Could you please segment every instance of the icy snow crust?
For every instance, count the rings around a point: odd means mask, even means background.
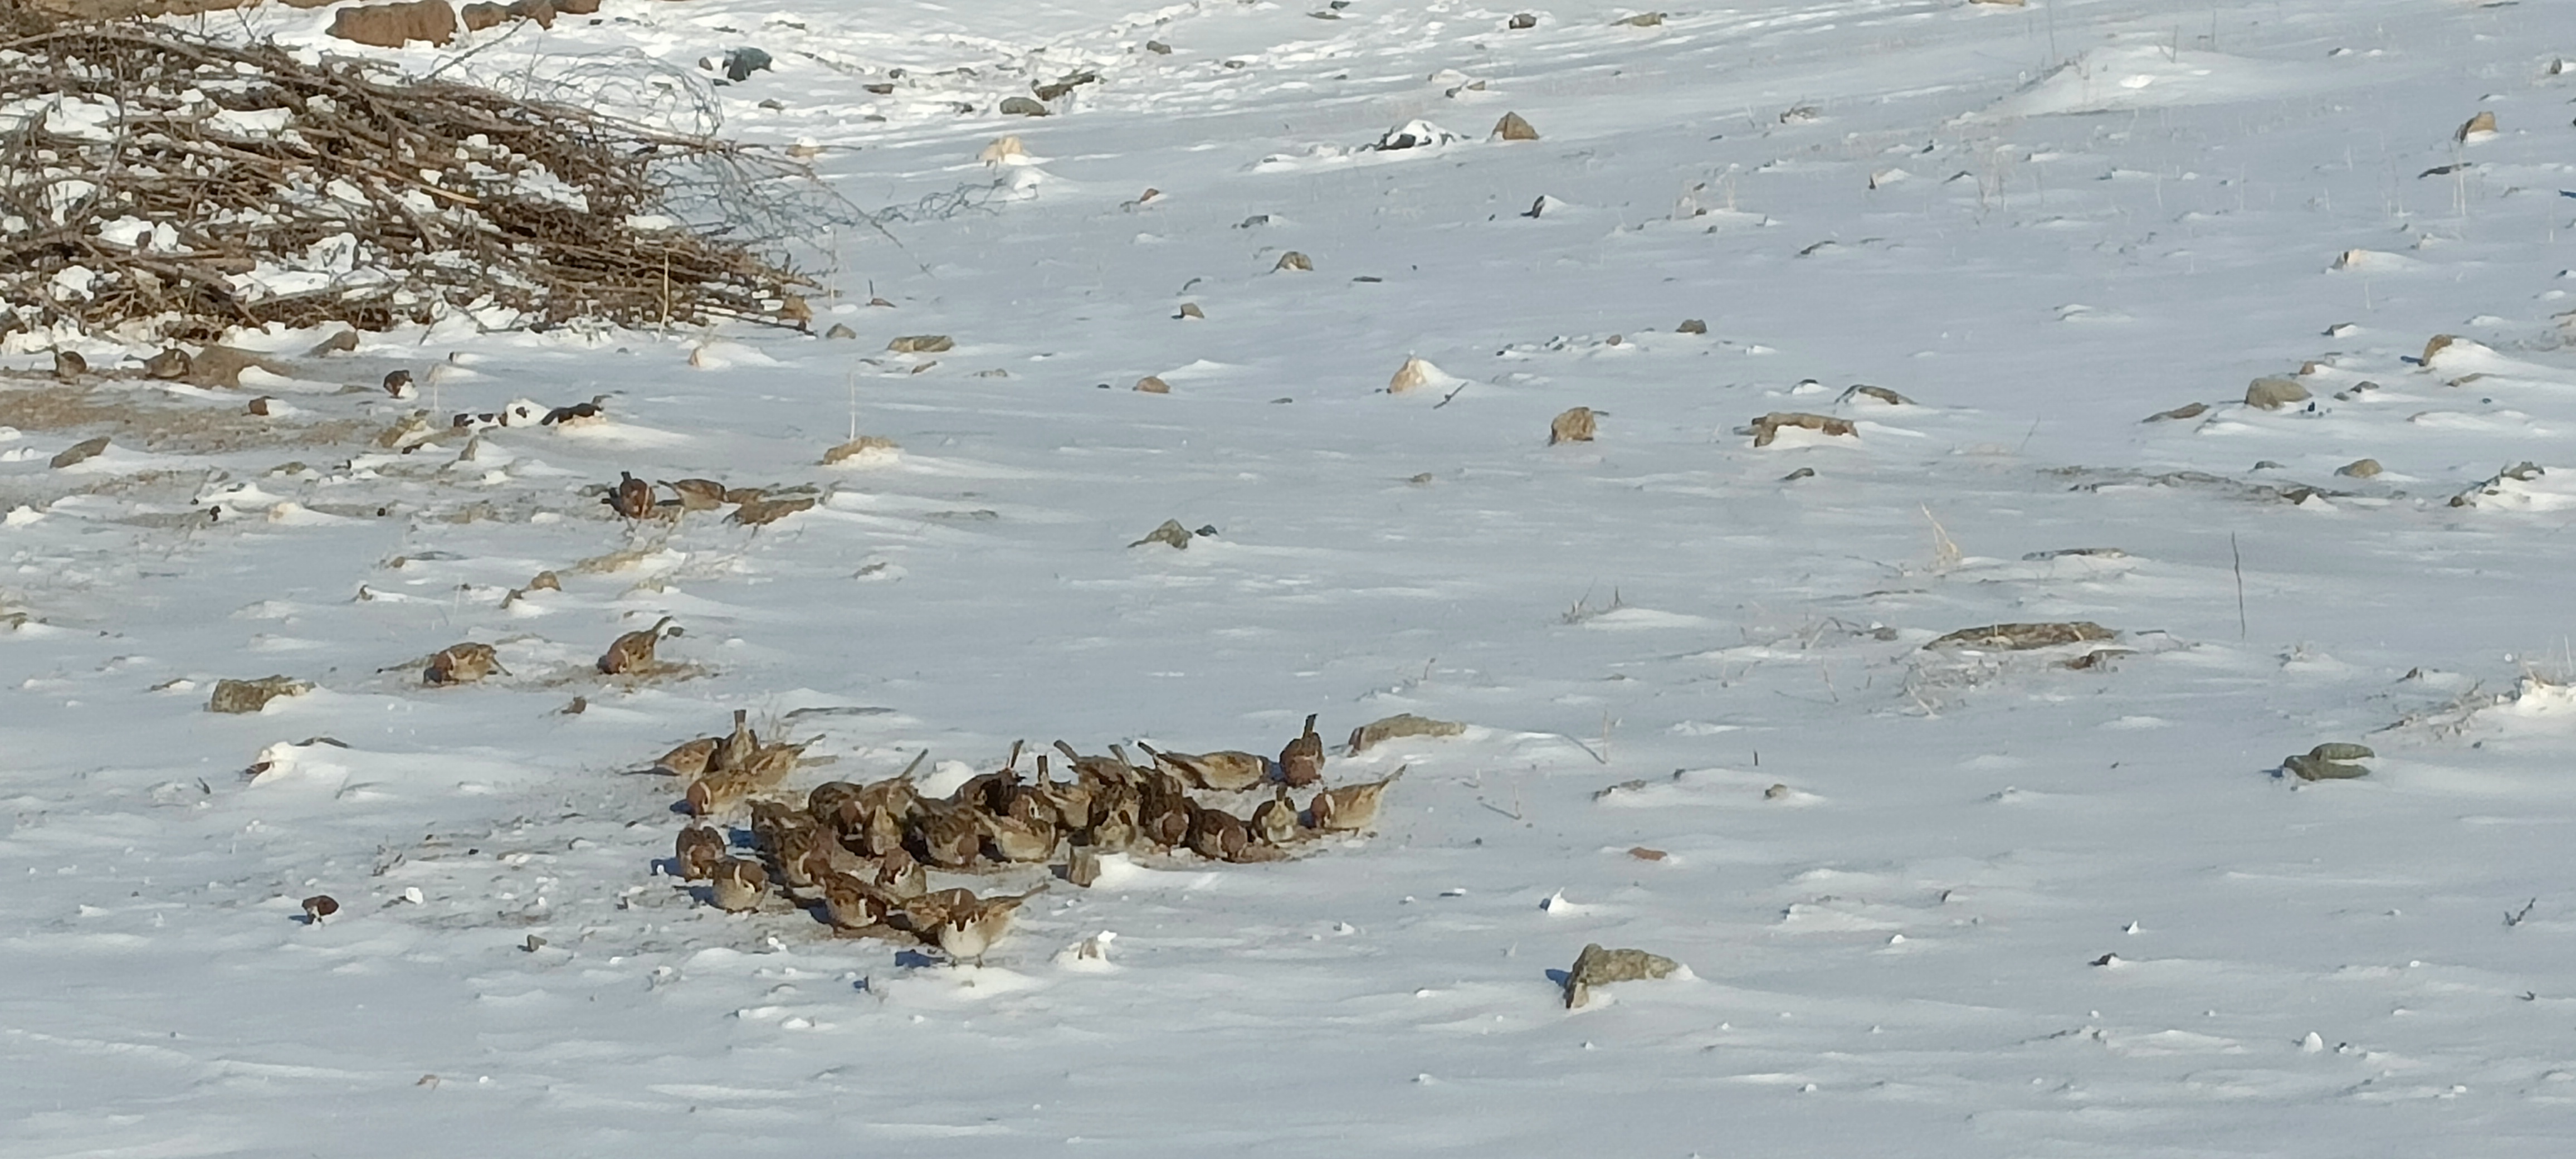
[[[404,333],[297,373],[362,385],[405,365],[439,414],[609,397],[606,424],[441,434],[409,456],[353,445],[194,456],[123,445],[59,472],[45,460],[91,431],[30,429],[0,444],[9,579],[0,860],[0,1097],[19,1155],[878,1153],[1768,1156],[2565,1155],[2576,1145],[2576,781],[2567,684],[2576,355],[2563,348],[2575,84],[2550,66],[2576,39],[2560,5],[2297,0],[2251,5],[1746,0],[1633,28],[1614,5],[1511,9],[1363,0],[1346,7],[608,2],[598,17],[515,31],[483,64],[632,49],[683,65],[748,44],[778,65],[721,91],[732,133],[819,146],[822,171],[868,207],[991,188],[967,209],[828,240],[854,343],[758,332],[703,336]],[[722,915],[655,870],[680,823],[669,782],[627,773],[740,709],[831,760],[798,778],[889,776],[926,748],[945,782],[997,765],[1014,738],[1273,751],[1317,710],[1329,735],[1402,711],[1473,725],[1330,763],[1336,782],[1409,767],[1374,834],[1276,865],[1133,858],[1034,900],[981,968],[826,931],[802,912]],[[632,533],[579,490],[618,473],[816,488],[815,508],[754,530],[702,515]],[[1589,941],[1684,963],[1565,1011],[1555,977]],[[625,685],[587,670],[611,636],[671,614],[682,677]],[[2116,639],[2013,654],[1921,646],[1962,627],[2097,621]],[[496,643],[507,678],[425,690],[418,659],[462,639]],[[214,680],[279,673],[320,685],[244,717],[203,710]],[[2301,785],[2276,766],[2326,740],[2371,744],[2368,778]],[[1738,428],[1775,410],[1852,418],[1857,437],[1802,435],[1756,451]],[[1101,72],[1042,119],[994,116],[998,100],[1083,68]],[[297,418],[393,420],[414,403],[303,391]],[[2238,402],[2252,377],[2295,376],[2310,403],[2268,412]],[[251,24],[314,44],[328,14],[261,7]],[[1551,415],[1599,410],[1598,441],[1543,446]],[[1219,529],[1185,549],[1125,546],[1166,519]],[[1463,138],[1414,150],[1367,148],[1416,119]],[[902,446],[827,467],[854,426]],[[1383,393],[1408,356],[1440,368],[1435,387]],[[197,390],[161,400],[236,413],[241,396]],[[1021,164],[975,160],[1001,134],[1025,139]],[[882,352],[919,333],[955,337],[935,356]],[[320,892],[344,908],[307,927],[297,899]],[[1542,138],[1486,139],[1507,110]],[[549,568],[563,589],[507,596]]]

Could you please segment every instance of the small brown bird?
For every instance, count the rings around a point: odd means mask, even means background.
[[[692,825],[680,831],[675,841],[675,860],[682,878],[689,880],[711,879],[728,854],[726,838],[719,830],[701,825]]]
[[[901,906],[901,901],[880,888],[850,873],[836,872],[824,876],[819,883],[825,919],[835,927],[844,930],[865,930],[885,925],[889,916]]]
[[[1324,756],[1322,740],[1315,730],[1316,714],[1306,718],[1303,734],[1284,746],[1278,761],[1284,782],[1291,788],[1305,787],[1321,781]]]
[[[1133,769],[1126,762],[1107,757],[1086,757],[1079,754],[1064,741],[1058,740],[1052,745],[1066,757],[1069,768],[1079,780],[1095,784],[1103,782],[1123,784],[1133,780]]]
[[[1192,827],[1191,805],[1187,798],[1158,797],[1147,802],[1138,824],[1138,831],[1143,838],[1157,845],[1168,848],[1184,845],[1188,841]]]
[[[1231,861],[1239,859],[1250,843],[1250,833],[1242,821],[1226,811],[1213,808],[1200,808],[1194,811],[1189,839],[1191,849],[1210,860]]]
[[[1162,752],[1140,742],[1139,747],[1155,760],[1157,767],[1204,789],[1227,792],[1247,790],[1257,785],[1266,777],[1269,762],[1255,754],[1236,751],[1223,751],[1200,754]]]
[[[925,805],[925,813],[914,822],[924,859],[930,864],[946,868],[962,868],[972,865],[980,852],[982,831],[971,808],[943,805]]]
[[[1274,798],[1257,806],[1252,814],[1252,828],[1261,839],[1274,846],[1286,847],[1302,836],[1297,822],[1298,810],[1283,786],[1276,788]]]
[[[604,501],[618,514],[630,520],[640,520],[650,515],[656,506],[652,485],[621,470],[621,481],[614,486]]]
[[[609,676],[650,671],[655,665],[654,653],[659,640],[665,636],[678,637],[682,631],[673,625],[673,617],[664,616],[649,629],[621,634],[598,661],[598,669]]]
[[[755,790],[755,786],[738,771],[710,772],[690,783],[685,790],[684,799],[692,816],[706,818],[729,813],[743,805]]]
[[[1373,825],[1379,814],[1384,792],[1407,770],[1400,766],[1394,773],[1379,781],[1324,789],[1318,792],[1310,806],[1317,828],[1325,831],[1342,832],[1361,830]]]
[[[1081,831],[1091,824],[1093,791],[1079,781],[1057,783],[1052,781],[1047,757],[1042,754],[1038,758],[1038,779],[1030,792],[1043,806],[1052,811],[1056,823],[1065,831]]]
[[[424,674],[425,682],[431,685],[445,685],[479,681],[497,672],[507,676],[507,671],[498,664],[493,645],[473,642],[466,642],[451,646],[433,655]]]
[[[75,351],[59,350],[54,353],[53,366],[53,374],[59,380],[66,382],[75,381],[89,372],[89,367],[85,357]]]
[[[1043,861],[1052,856],[1058,844],[1058,832],[1052,823],[1036,819],[975,813],[976,817],[983,828],[986,844],[996,860],[1021,863]]]
[[[694,780],[708,772],[709,760],[719,745],[717,738],[705,737],[686,742],[672,749],[654,762],[653,768],[689,780]]]
[[[408,400],[417,397],[417,392],[411,372],[406,369],[397,369],[387,373],[380,384],[387,395],[396,400]]]
[[[1103,851],[1113,852],[1125,850],[1133,846],[1140,836],[1141,799],[1132,788],[1122,785],[1112,785],[1096,791],[1092,803],[1089,831],[1089,844]]]
[[[844,843],[866,856],[885,858],[901,853],[908,857],[905,848],[907,826],[913,815],[910,809],[901,812],[881,807],[865,810],[855,831],[846,831],[843,836]]]
[[[795,829],[817,829],[812,817],[802,809],[777,800],[757,800],[750,803],[750,826],[755,842],[764,848],[774,851],[778,840],[784,832]]]
[[[848,781],[827,781],[812,787],[807,796],[807,811],[821,826],[837,835],[855,831],[863,819],[866,809],[864,788]]]
[[[717,481],[701,478],[685,478],[660,483],[676,495],[684,511],[711,510],[726,503],[726,488]]]
[[[838,845],[818,827],[808,824],[783,828],[777,831],[768,846],[779,868],[782,881],[791,888],[811,888],[834,870],[829,851]]]
[[[768,885],[767,873],[757,861],[746,859],[730,859],[721,863],[713,873],[712,892],[715,903],[727,912],[741,912],[758,908]]]
[[[147,377],[158,380],[173,380],[185,378],[194,370],[193,359],[183,350],[173,347],[164,350],[145,360],[143,367]]]
[[[736,709],[733,715],[734,727],[730,734],[719,742],[709,761],[709,769],[720,771],[749,766],[758,755],[761,747],[757,734],[747,726],[747,710]]]
[[[901,899],[920,897],[927,892],[926,868],[906,851],[898,847],[880,860],[874,879],[874,884],[892,896]]]
[[[979,966],[986,951],[1007,934],[1014,914],[1021,905],[1048,887],[1041,885],[1023,894],[976,898],[969,894],[964,902],[950,904],[929,929],[930,939],[955,963],[971,959]]]

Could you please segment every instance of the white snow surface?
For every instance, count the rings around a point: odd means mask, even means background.
[[[407,331],[295,372],[369,391],[296,394],[298,419],[399,418],[372,383],[407,366],[437,415],[607,398],[603,423],[437,432],[408,454],[359,444],[196,454],[125,445],[58,472],[45,459],[93,432],[31,426],[0,456],[6,835],[0,846],[0,1097],[17,1155],[910,1153],[949,1155],[2563,1156],[2576,1149],[2576,661],[2566,578],[2576,563],[2576,359],[2568,332],[2575,32],[2559,2],[1743,0],[1629,28],[1614,4],[1514,9],[1410,0],[1301,5],[608,0],[599,14],[380,55],[424,71],[460,52],[497,71],[633,50],[676,65],[760,46],[777,65],[718,91],[731,135],[820,145],[818,167],[852,203],[915,211],[822,240],[817,320],[860,335]],[[682,821],[667,781],[631,772],[740,709],[829,759],[799,781],[996,768],[1015,738],[1275,751],[1313,711],[1329,736],[1401,711],[1472,726],[1329,762],[1335,782],[1408,768],[1374,832],[1276,865],[1117,858],[1088,891],[1059,882],[978,967],[828,930],[792,907],[726,916],[658,870]],[[634,531],[582,491],[618,474],[815,488],[815,508],[755,530],[703,515]],[[1556,976],[1587,942],[1654,951],[1687,968],[1564,1008]],[[683,678],[620,683],[590,669],[610,637],[670,614]],[[1923,646],[1956,628],[2093,620],[2119,637],[2023,654]],[[461,639],[496,643],[507,677],[424,689],[418,659]],[[278,673],[318,685],[248,716],[205,711],[215,680]],[[1859,433],[1752,447],[1740,428],[1772,410],[1853,417]],[[2367,778],[2301,783],[2278,766],[2328,740],[2372,745]],[[264,7],[212,22],[321,46],[329,12]],[[1040,119],[996,116],[1000,99],[1080,69],[1099,72]],[[2240,404],[2253,377],[2294,377],[2311,400],[2273,412]],[[1450,375],[1439,395],[1384,393],[1408,355]],[[1414,120],[1461,133],[1439,149],[1365,148]],[[1218,529],[1183,549],[1125,546],[1167,519]],[[1597,442],[1545,445],[1552,415],[1600,411]],[[902,450],[822,467],[853,426]],[[153,391],[151,404],[239,412],[238,394]],[[915,334],[952,335],[940,354],[885,353]],[[321,892],[344,908],[307,926],[297,899]],[[1031,164],[975,160],[1012,133]],[[1542,138],[1487,139],[1508,110]]]

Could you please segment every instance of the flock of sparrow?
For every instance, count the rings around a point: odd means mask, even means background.
[[[980,895],[970,888],[929,889],[928,872],[971,874],[1048,864],[1065,880],[1086,888],[1099,876],[1101,855],[1124,852],[1190,854],[1212,861],[1240,863],[1285,859],[1297,845],[1325,835],[1361,831],[1375,823],[1386,790],[1405,770],[1374,782],[1323,786],[1325,752],[1312,715],[1274,763],[1248,752],[1175,753],[1140,744],[1148,762],[1138,765],[1116,744],[1107,755],[1084,755],[1058,740],[1069,779],[1057,780],[1048,755],[1038,754],[1033,777],[1021,772],[1022,744],[1001,769],[970,778],[944,797],[926,796],[912,779],[922,760],[898,775],[864,784],[836,780],[815,786],[798,803],[780,792],[810,742],[762,741],[738,709],[731,733],[682,743],[655,762],[654,771],[683,780],[690,823],[675,839],[674,866],[685,880],[709,882],[708,897],[726,911],[757,910],[779,893],[796,906],[810,907],[841,936],[914,939],[940,949],[951,961],[976,961],[1009,930],[1015,910],[1040,891]],[[1210,795],[1257,796],[1266,786],[1269,795],[1242,817]],[[747,822],[747,856],[726,821],[739,816]],[[1314,788],[1302,808],[1289,793]]]

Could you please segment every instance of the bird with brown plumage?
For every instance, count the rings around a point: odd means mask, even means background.
[[[1328,788],[1318,791],[1308,808],[1317,829],[1329,832],[1348,832],[1362,830],[1372,826],[1380,814],[1385,791],[1407,771],[1400,766],[1394,773],[1379,781]]]
[[[1314,727],[1319,714],[1310,714],[1306,719],[1303,733],[1285,746],[1278,759],[1283,781],[1290,787],[1297,788],[1313,785],[1322,779],[1324,752],[1322,740]]]
[[[640,520],[653,514],[656,503],[652,484],[621,470],[621,480],[613,486],[603,501],[619,515],[629,520]]]
[[[597,663],[599,670],[607,675],[622,675],[648,672],[655,667],[655,649],[661,638],[681,636],[682,630],[674,625],[674,617],[664,616],[649,629],[627,632],[616,638]]]
[[[712,878],[718,867],[729,856],[728,843],[722,831],[702,825],[691,825],[681,830],[676,838],[674,859],[683,880],[706,880]]]

